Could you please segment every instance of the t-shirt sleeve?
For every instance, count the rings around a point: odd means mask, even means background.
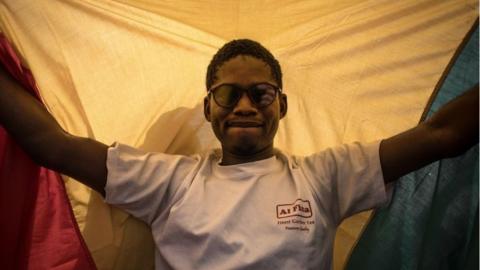
[[[199,158],[159,153],[150,153],[144,152],[126,145],[116,143],[108,149],[107,162],[106,166],[108,171],[107,182],[105,188],[105,202],[123,209],[134,216],[150,224],[154,218],[160,215],[164,211],[183,182],[192,174],[199,162]]]
[[[305,171],[308,177],[320,203],[326,211],[330,212],[331,217],[339,224],[345,218],[359,212],[380,206],[388,201],[388,196],[384,182],[380,161],[379,152],[380,141],[367,144],[358,143],[346,144],[335,148],[331,148],[310,156],[304,158],[302,162]]]

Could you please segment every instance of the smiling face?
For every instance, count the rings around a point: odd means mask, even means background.
[[[282,94],[277,95],[273,103],[265,107],[260,108],[253,104],[245,91],[237,104],[231,108],[226,108],[219,106],[213,99],[212,95],[206,96],[204,104],[204,110],[206,119],[211,122],[213,131],[221,143],[222,147],[223,155],[222,163],[226,165],[247,162],[267,158],[273,156],[273,140],[277,130],[279,121],[286,113],[287,109],[286,95]],[[247,88],[253,85],[261,83],[268,83],[276,86],[278,85],[272,77],[270,67],[263,61],[250,56],[240,55],[227,61],[221,65],[216,74],[216,79],[212,88],[224,84],[234,84],[243,88]]]

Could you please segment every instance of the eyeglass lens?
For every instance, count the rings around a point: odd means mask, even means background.
[[[276,96],[276,89],[272,86],[268,84],[259,84],[251,87],[247,89],[248,95],[253,103],[257,106],[262,107],[270,105],[274,100]],[[214,91],[214,98],[217,103],[221,106],[230,107],[234,106],[242,96],[244,90],[238,86],[225,84],[221,86]]]

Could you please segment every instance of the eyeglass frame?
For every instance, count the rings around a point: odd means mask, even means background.
[[[234,108],[238,103],[245,92],[246,92],[247,96],[252,103],[253,104],[257,107],[260,108],[264,108],[270,106],[274,101],[277,96],[282,93],[282,89],[279,87],[270,83],[266,82],[259,82],[261,83],[257,83],[253,84],[246,88],[241,86],[237,84],[229,83],[224,83],[217,86],[213,87],[208,90],[207,91],[207,96],[213,95],[213,99],[218,106],[229,109]],[[230,85],[242,90],[242,94],[234,104],[230,106],[225,106],[218,103],[213,92],[220,87],[225,85]],[[275,91],[275,96],[271,103],[268,104],[263,106],[258,106],[258,104],[254,101],[253,101],[251,96],[249,90],[256,86],[261,84],[265,84],[271,86]]]

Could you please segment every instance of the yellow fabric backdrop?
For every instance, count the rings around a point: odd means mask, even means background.
[[[0,5],[1,29],[14,44],[35,76],[45,103],[50,111],[65,129],[73,134],[91,137],[108,144],[118,141],[151,151],[188,154],[218,146],[207,122],[203,119],[202,100],[205,94],[204,79],[207,65],[216,50],[226,42],[235,38],[252,38],[262,43],[278,57],[284,72],[284,90],[289,99],[289,113],[281,122],[276,141],[277,147],[294,154],[309,154],[344,142],[377,140],[394,134],[413,126],[417,123],[430,95],[458,46],[478,16],[478,0],[432,1],[407,0],[403,1],[318,1],[266,0],[186,1],[122,0],[116,1],[2,0]],[[66,178],[66,184],[76,218],[99,269],[147,269],[153,266],[153,243],[147,226],[116,209],[104,204],[100,196],[78,182]],[[358,234],[368,218],[369,213],[364,213],[344,221],[337,234],[335,253],[335,268],[340,269]]]

